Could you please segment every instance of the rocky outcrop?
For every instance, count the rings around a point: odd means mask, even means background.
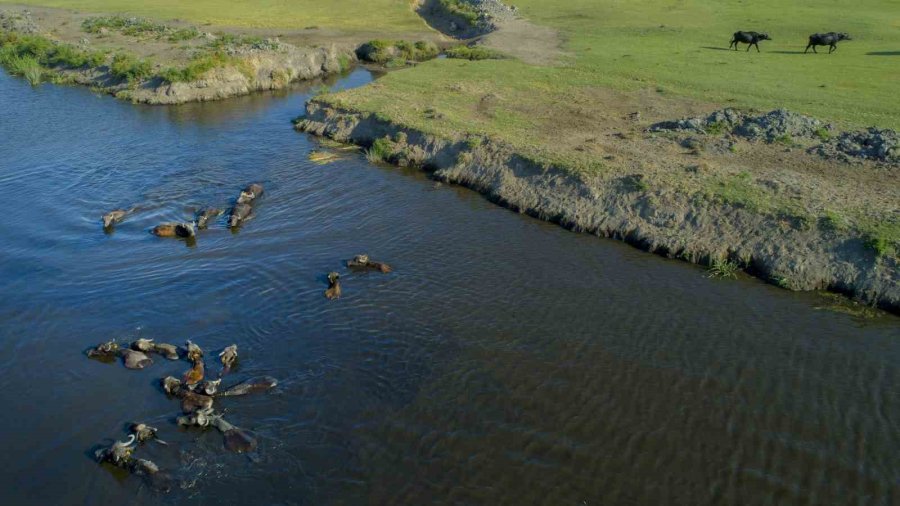
[[[853,161],[853,159],[865,159],[894,164],[900,164],[900,135],[897,131],[889,129],[879,129],[873,127],[863,131],[851,132],[845,132],[813,149],[821,155],[828,158],[836,158],[845,161]]]
[[[714,112],[705,117],[683,119],[657,123],[648,128],[651,132],[674,131],[700,133],[728,133],[751,140],[761,140],[767,142],[774,142],[782,139],[807,138],[814,138],[832,130],[832,126],[814,118],[782,109],[778,109],[762,115],[755,115],[728,108]]]
[[[850,233],[799,223],[785,223],[783,217],[764,215],[741,207],[692,197],[667,188],[649,189],[647,185],[635,184],[631,175],[591,176],[536,162],[500,143],[483,139],[443,139],[390,123],[371,114],[338,109],[314,100],[308,104],[306,116],[296,123],[299,130],[341,141],[378,148],[372,150],[393,164],[421,166],[439,180],[463,185],[480,192],[501,205],[574,230],[623,240],[649,251],[705,265],[725,258],[739,263],[748,272],[783,287],[796,290],[830,289],[900,313],[900,263],[896,257],[878,257],[861,238]]]
[[[817,141],[809,150],[827,158],[835,158],[850,163],[855,159],[864,159],[892,164],[900,163],[900,137],[895,130],[871,128],[864,131],[835,133],[834,127],[817,119],[783,109],[778,109],[762,115],[755,115],[729,108],[713,112],[705,117],[684,118],[679,120],[659,122],[649,127],[649,132],[683,132],[701,134],[726,134],[754,141],[774,142]]]

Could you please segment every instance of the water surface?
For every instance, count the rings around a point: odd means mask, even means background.
[[[219,103],[163,108],[134,106],[78,88],[38,87],[0,73],[0,181],[4,202],[0,231],[0,422],[0,501],[4,504],[647,504],[898,504],[900,491],[900,324],[895,316],[866,321],[820,309],[821,297],[786,292],[753,280],[712,281],[697,267],[648,255],[619,243],[576,234],[496,207],[469,190],[435,184],[416,171],[370,165],[358,153],[326,166],[307,161],[317,141],[290,128],[310,94],[304,91],[254,95]],[[270,395],[222,400],[228,420],[259,435],[260,449],[250,457],[226,453],[218,433],[177,429],[178,404],[160,393],[158,378],[186,371],[187,363],[161,360],[142,372],[86,359],[85,348],[114,337],[127,342],[139,335],[179,344],[190,338],[212,353],[236,342],[242,361],[226,382],[270,373],[282,382]],[[167,496],[92,461],[91,450],[123,435],[131,420],[155,424],[171,446],[148,445],[137,452],[176,474],[181,485]],[[201,205],[228,206],[241,187],[256,180],[267,186],[255,218],[236,234],[217,222],[192,245],[147,234],[159,222],[186,219]],[[324,275],[360,251],[396,266],[393,275],[344,273],[344,298],[333,303],[323,299]],[[98,219],[108,209],[133,205],[141,211],[106,235]],[[354,87],[370,80],[360,70],[334,84]]]

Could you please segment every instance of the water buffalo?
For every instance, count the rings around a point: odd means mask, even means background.
[[[119,345],[113,340],[100,344],[86,352],[88,357],[98,359],[102,361],[113,361],[119,355],[120,349]]]
[[[243,189],[237,201],[238,204],[248,204],[259,197],[263,194],[263,186],[259,184],[254,183],[249,185]]]
[[[747,51],[749,51],[751,47],[755,46],[760,53],[758,42],[762,40],[772,40],[767,33],[762,33],[751,31],[738,31],[733,34],[733,37],[728,48],[734,47],[734,51],[738,51],[738,43],[744,43],[748,44]]]
[[[325,297],[330,300],[334,300],[340,298],[342,294],[342,291],[340,281],[340,275],[336,272],[330,272],[327,277],[329,285],[325,292]]]
[[[204,379],[205,369],[203,360],[198,360],[193,361],[193,365],[183,376],[182,381],[188,388],[192,389]]]
[[[383,273],[388,273],[392,272],[392,268],[388,264],[371,260],[367,254],[361,254],[356,256],[347,262],[348,267],[355,269],[370,269],[377,270]]]
[[[99,462],[108,462],[118,467],[126,468],[130,465],[136,437],[133,433],[125,442],[115,441],[110,447],[101,449],[95,452],[95,456]]]
[[[237,346],[236,344],[232,344],[224,349],[219,355],[223,367],[220,373],[220,377],[230,371],[234,365],[238,357]]]
[[[277,384],[277,380],[270,376],[263,376],[259,377],[255,377],[233,386],[218,394],[220,396],[240,396],[254,393],[263,392],[275,387]]]
[[[153,351],[161,355],[170,360],[178,360],[179,358],[178,349],[175,345],[164,343],[153,343]]]
[[[816,54],[816,46],[830,46],[829,51],[829,55],[837,49],[837,42],[844,40],[852,40],[849,34],[846,33],[830,32],[828,33],[817,33],[809,36],[809,41],[804,53],[807,53],[811,47]]]
[[[217,393],[218,388],[222,381],[221,377],[220,379],[214,380],[205,380],[200,382],[194,389],[197,392],[204,395],[211,396]]]
[[[130,428],[131,432],[136,438],[136,442],[143,443],[152,440],[156,440],[159,444],[167,445],[167,443],[158,438],[158,429],[147,425],[143,423],[133,423]]]
[[[125,349],[120,351],[120,353],[123,358],[125,367],[129,369],[142,369],[152,364],[153,360],[143,352],[130,349]]]
[[[186,344],[186,355],[189,361],[195,362],[203,357],[203,353],[202,349],[191,341],[187,339]]]
[[[127,210],[125,209],[117,209],[109,212],[105,214],[101,217],[102,219],[104,229],[109,230],[113,228],[115,224],[120,222],[129,214],[135,211],[135,207]]]
[[[140,338],[130,344],[130,349],[146,353],[153,351],[154,347],[153,339]]]
[[[154,227],[151,231],[151,233],[159,237],[193,238],[197,234],[193,223],[165,223]]]
[[[250,217],[252,209],[248,203],[237,203],[232,209],[228,221],[228,226],[231,228],[235,228],[239,226]]]
[[[224,210],[219,209],[209,207],[211,208],[205,208],[198,213],[197,214],[197,227],[200,229],[206,229],[210,221],[224,214]]]
[[[244,453],[253,451],[257,448],[258,444],[254,435],[250,432],[235,426],[224,420],[222,413],[217,413],[211,408],[199,410],[189,415],[178,417],[176,422],[181,426],[194,426],[204,428],[211,426],[214,427],[223,434],[225,446],[229,450],[236,453]]]

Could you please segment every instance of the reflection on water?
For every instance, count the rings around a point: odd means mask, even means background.
[[[322,166],[307,160],[317,141],[290,129],[309,91],[259,94],[220,103],[165,108],[132,106],[76,88],[38,87],[1,75],[0,176],[5,205],[0,227],[0,393],[5,451],[0,455],[2,503],[332,504],[895,504],[900,496],[900,405],[900,323],[892,316],[866,321],[815,309],[822,302],[813,294],[793,294],[750,280],[733,282],[709,280],[695,267],[645,254],[617,243],[579,235],[503,210],[462,188],[438,187],[416,171],[368,165],[359,153]],[[188,337],[212,352],[236,342],[241,352],[239,365],[225,382],[272,374],[280,383],[273,393],[221,400],[230,422],[256,435],[260,449],[249,457],[225,451],[220,433],[176,428],[178,403],[162,395],[157,379],[183,373],[187,363],[161,360],[142,372],[86,359],[82,350],[113,337],[127,341],[139,335],[181,345]],[[122,436],[132,420],[153,424],[170,446],[149,444],[138,451],[175,474],[179,485],[167,496],[157,494],[139,480],[93,464],[91,450]],[[254,218],[237,235],[224,228],[224,217],[198,236],[194,248],[147,233],[159,222],[186,220],[202,206],[227,207],[242,186],[255,180],[267,186]],[[393,274],[345,272],[341,262],[363,251],[396,267]],[[108,235],[102,232],[98,217],[112,208],[138,206],[139,210]],[[343,271],[344,297],[335,303],[324,300],[325,273]],[[371,79],[362,70],[332,84],[354,87]]]

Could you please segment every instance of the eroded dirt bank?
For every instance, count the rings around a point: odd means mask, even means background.
[[[734,205],[694,198],[666,188],[648,188],[638,176],[592,177],[536,163],[500,143],[488,140],[442,139],[396,125],[374,115],[339,109],[313,100],[307,105],[307,115],[296,123],[298,130],[344,142],[377,147],[379,156],[395,164],[421,167],[440,180],[466,186],[509,208],[578,231],[619,239],[655,253],[700,264],[709,264],[727,259],[739,263],[747,272],[790,290],[836,290],[895,312],[900,312],[900,266],[895,256],[878,256],[861,238],[851,232],[812,226],[753,211]]]
[[[160,23],[151,19],[121,16],[98,16],[59,9],[11,7],[0,11],[0,49],[4,50],[0,61],[11,73],[27,75],[27,70],[15,71],[23,62],[34,61],[43,76],[30,78],[34,84],[41,81],[89,86],[97,90],[135,103],[168,104],[217,100],[259,91],[283,89],[298,81],[314,79],[346,70],[355,61],[354,44],[330,43],[306,46],[287,43],[276,38],[219,31],[212,33],[182,22]]]

